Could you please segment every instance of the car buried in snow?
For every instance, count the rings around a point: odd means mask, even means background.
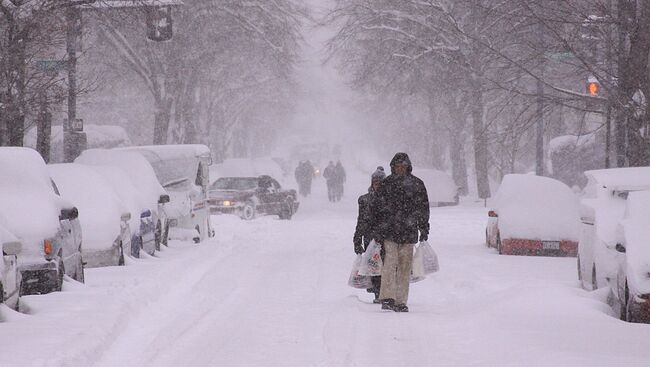
[[[169,239],[192,240],[197,243],[215,235],[211,228],[207,198],[207,193],[209,181],[209,167],[212,163],[211,152],[207,146],[196,144],[180,145],[137,146],[122,148],[115,148],[116,151],[137,153],[144,157],[150,164],[160,185],[165,189],[168,195],[165,207],[165,213],[169,221]]]
[[[587,181],[581,201],[581,228],[577,261],[578,277],[583,288],[587,290],[594,290],[610,284],[612,289],[616,289],[617,271],[622,258],[621,253],[617,250],[619,225],[624,218],[626,210],[627,200],[631,192],[650,190],[650,167],[632,167],[630,168],[617,168],[589,171],[585,172]]]
[[[488,221],[486,231],[486,243],[488,247],[496,248],[499,254],[516,255],[576,256],[578,243],[579,219],[579,206],[577,197],[568,186],[554,179],[531,175],[511,174],[505,176],[501,185],[492,203],[492,207],[488,214]]]
[[[123,204],[130,215],[129,224],[131,235],[131,256],[138,258],[141,250],[150,255],[154,255],[155,251],[159,250],[162,242],[162,230],[165,220],[164,211],[158,209],[167,198],[167,194],[153,177],[154,185],[143,181],[147,174],[147,168],[150,176],[154,176],[150,165],[138,154],[102,149],[91,149],[85,151],[76,159],[74,163],[92,166],[108,182]]]
[[[454,206],[459,204],[459,187],[454,182],[452,178],[445,172],[434,169],[428,169],[418,169],[414,170],[413,174],[422,180],[427,188],[428,199],[430,207],[435,207]]]
[[[18,262],[21,279],[22,277],[20,295],[42,294],[61,290],[65,274],[80,282],[84,282],[84,264],[82,258],[82,237],[77,208],[61,197],[57,187],[50,177],[43,159],[34,149],[15,147],[1,147],[0,153],[0,214],[4,219],[4,226],[23,244]]]
[[[218,179],[210,185],[209,195],[210,213],[233,214],[239,216],[245,220],[251,220],[261,215],[278,215],[280,219],[290,220],[298,209],[299,205],[296,190],[284,190],[278,182],[267,174],[257,177],[223,177]]]
[[[124,256],[131,254],[131,232],[129,226],[130,214],[113,188],[93,166],[69,163],[48,165],[49,172],[63,197],[75,204],[79,211],[79,219],[84,237],[83,257],[87,267],[95,267],[124,265],[125,261]]]
[[[650,247],[648,243],[650,236],[650,191],[638,191],[629,193],[626,204],[624,217],[619,223],[617,231],[617,243],[615,248],[619,255],[617,275],[610,283],[613,294],[620,312],[620,318],[625,321],[650,323]]]
[[[20,277],[20,272],[18,271],[17,256],[20,252],[22,248],[22,244],[18,240],[18,239],[2,226],[2,220],[0,220],[0,249],[2,252],[2,260],[0,260],[0,304],[4,304],[13,309],[18,309],[19,305]]]

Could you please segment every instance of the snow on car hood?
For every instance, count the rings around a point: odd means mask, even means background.
[[[84,250],[100,250],[110,248],[121,231],[121,215],[128,211],[112,187],[94,167],[78,164],[55,164],[47,167],[62,196],[72,201],[79,211],[79,219],[82,230]]]
[[[508,238],[547,240],[566,240],[577,241],[579,236],[579,204],[578,199],[568,186],[556,180],[550,178],[531,175],[512,174],[505,176],[493,203],[495,209],[499,216],[499,230],[503,239]]]
[[[628,282],[630,289],[642,294],[650,294],[650,191],[631,192],[627,201],[625,217],[620,223],[619,228],[619,239],[623,242],[626,247],[626,264],[628,268]]]

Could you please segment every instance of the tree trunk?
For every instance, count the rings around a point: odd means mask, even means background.
[[[479,83],[475,83],[474,87],[471,93],[471,106],[473,125],[473,133],[474,151],[477,191],[479,198],[484,199],[490,197],[490,192],[488,170],[488,151],[487,136],[484,127],[484,105],[481,87]]]
[[[171,108],[172,104],[169,98],[161,98],[156,100],[156,111],[154,117],[154,134],[153,145],[163,145],[167,143],[167,139],[169,130],[171,115]]]
[[[36,149],[42,156],[46,163],[50,162],[51,134],[52,113],[50,113],[47,98],[44,94],[41,98],[41,108],[39,112],[37,123],[37,136]]]

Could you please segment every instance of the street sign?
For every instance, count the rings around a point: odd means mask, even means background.
[[[69,120],[66,120],[64,125],[68,131],[79,132],[83,131],[83,119],[76,118],[72,122],[71,124]]]
[[[66,60],[36,60],[34,64],[37,69],[44,72],[49,73],[57,73],[66,68],[67,64]]]

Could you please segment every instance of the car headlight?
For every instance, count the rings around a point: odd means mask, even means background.
[[[222,203],[223,206],[232,206],[234,203],[233,202],[228,200],[224,200]]]

